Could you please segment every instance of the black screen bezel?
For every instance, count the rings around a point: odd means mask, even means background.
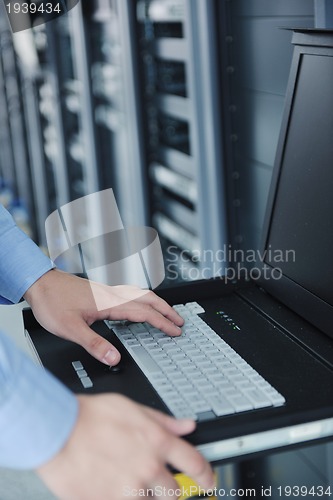
[[[271,185],[264,222],[260,252],[263,256],[268,247],[270,232],[282,168],[290,121],[293,111],[294,100],[297,90],[301,62],[304,55],[322,55],[333,57],[333,37],[332,32],[304,32],[294,34],[293,43],[295,43],[294,53],[291,67],[287,90],[285,107],[282,122],[275,160]],[[262,271],[259,275],[258,282],[264,289],[323,332],[333,338],[333,306],[298,283],[283,274],[278,280],[270,277],[275,268],[264,261],[260,266]],[[321,33],[324,40],[323,46],[318,47],[318,39],[320,45]],[[331,47],[326,47],[328,39]]]

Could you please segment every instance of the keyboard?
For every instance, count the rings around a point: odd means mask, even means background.
[[[181,337],[170,337],[147,323],[137,323],[121,324],[109,321],[108,324],[150,382],[172,414],[177,418],[189,418],[199,421],[207,420],[236,413],[284,405],[285,398],[216,333],[199,315],[205,311],[197,302],[173,306],[185,321]]]

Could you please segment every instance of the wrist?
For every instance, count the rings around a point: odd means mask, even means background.
[[[47,271],[38,278],[26,291],[22,297],[28,302],[31,307],[35,300],[46,292],[50,285],[50,283],[53,279],[54,275],[59,271],[53,268]]]

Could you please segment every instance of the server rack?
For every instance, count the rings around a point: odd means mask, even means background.
[[[67,201],[111,187],[115,193],[121,216],[125,225],[145,225],[147,221],[147,206],[145,198],[145,177],[143,173],[141,129],[138,109],[137,86],[132,28],[134,3],[130,1],[97,0],[78,4],[69,14],[47,26],[47,37],[49,41],[51,58],[50,64],[52,87],[58,98],[58,118],[57,122],[58,136],[63,139],[60,148],[63,156],[58,167],[59,191],[66,193]],[[86,218],[87,226],[81,230],[95,233],[97,227],[101,227],[105,213],[87,211]],[[92,256],[87,256],[91,267],[95,261],[107,263],[109,258],[107,244],[102,241]],[[124,279],[128,282],[140,283],[140,279],[136,276],[137,270],[129,264]],[[106,264],[98,274],[98,280],[109,283],[114,283]],[[67,47],[67,62],[64,67],[63,54],[59,40]],[[82,185],[82,192],[71,192],[72,185]],[[86,234],[83,239],[90,236]]]
[[[71,12],[45,25],[31,29],[39,62],[39,68],[32,80],[27,78],[25,88],[25,107],[28,132],[28,141],[34,168],[34,178],[36,184],[36,198],[38,202],[39,243],[45,244],[45,231],[44,226],[46,218],[53,210],[87,194],[97,191],[100,186],[98,180],[98,166],[96,160],[92,113],[90,102],[90,88],[81,8],[79,6]]]
[[[128,0],[96,0],[85,5],[83,12],[88,64],[90,68],[91,101],[93,112],[94,129],[98,161],[98,169],[101,188],[113,187],[124,223],[128,225],[146,225],[148,216],[145,195],[145,175],[143,169],[141,124],[137,88],[138,84],[133,32],[134,17],[133,12],[134,3]]]
[[[225,262],[219,257],[228,240],[225,213],[225,193],[223,171],[223,148],[221,143],[222,129],[219,110],[220,98],[217,81],[216,58],[215,3],[211,1],[204,2],[189,0],[141,0],[136,3],[139,28],[140,54],[143,67],[143,96],[146,112],[146,159],[151,189],[151,215],[153,223],[162,237],[169,280],[206,278],[224,272]]]
[[[35,238],[42,247],[46,245],[44,226],[46,218],[49,212],[50,188],[51,183],[45,167],[45,161],[43,151],[43,144],[38,101],[37,90],[34,79],[22,72],[22,85],[23,109],[26,126],[27,144],[31,169],[31,180],[35,211]]]
[[[52,115],[52,127],[47,137],[50,141],[46,147],[46,151],[50,151],[56,162],[54,166],[56,190],[56,205],[60,206],[84,195],[98,190],[97,168],[90,102],[90,90],[88,74],[86,63],[85,40],[83,34],[82,15],[79,4],[72,11],[46,25],[47,47],[47,63],[44,68],[44,73],[47,84],[46,93],[49,93],[47,99],[54,102],[54,108],[49,110]]]
[[[73,176],[73,167],[69,161],[69,154],[71,131],[73,120],[70,115],[66,113],[65,101],[66,95],[65,89],[62,85],[66,85],[68,77],[65,68],[70,67],[71,55],[70,47],[66,47],[66,51],[59,50],[59,40],[66,41],[66,19],[62,18],[46,25],[42,25],[29,30],[32,36],[33,48],[36,53],[37,67],[32,75],[29,71],[29,67],[21,66],[21,72],[24,83],[24,114],[27,125],[27,138],[33,175],[34,194],[36,201],[36,219],[38,226],[38,243],[44,246],[46,242],[45,229],[45,221],[48,215],[58,207],[67,202],[74,196],[76,185]],[[18,51],[24,41],[18,38],[16,42]],[[59,57],[59,52],[63,52],[62,57]]]
[[[7,105],[5,81],[5,77],[2,56],[3,47],[5,43],[4,37],[9,36],[5,33],[8,29],[4,17],[0,16],[0,45],[1,49],[0,72],[0,149],[1,153],[0,160],[0,173],[3,179],[12,186],[14,183],[14,162],[9,130],[9,121]],[[1,9],[0,13],[2,13]]]
[[[125,225],[155,225],[162,237],[167,267],[177,258],[183,270],[176,278],[199,278],[223,273],[223,263],[215,262],[217,253],[227,240],[222,152],[220,144],[221,124],[219,120],[215,62],[214,2],[170,0],[137,1],[123,0],[97,0],[87,3],[80,3],[66,15],[32,30],[39,62],[38,73],[32,77],[24,76],[23,90],[28,149],[33,171],[35,198],[37,202],[39,240],[44,243],[44,219],[54,209],[82,196],[109,187],[114,189]],[[137,33],[140,41],[139,51]]]
[[[32,189],[32,177],[27,138],[26,123],[24,117],[24,83],[20,69],[20,62],[17,57],[9,24],[3,5],[0,5],[0,64],[1,110],[0,114],[1,128],[1,142],[0,173],[3,185],[1,191],[6,193],[4,203],[11,212],[21,228],[31,236],[36,236],[35,213],[35,199]]]

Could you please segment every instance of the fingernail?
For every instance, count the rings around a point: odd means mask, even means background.
[[[113,364],[117,359],[118,358],[118,354],[114,351],[113,350],[109,350],[106,354],[102,360],[103,363],[109,366]]]

